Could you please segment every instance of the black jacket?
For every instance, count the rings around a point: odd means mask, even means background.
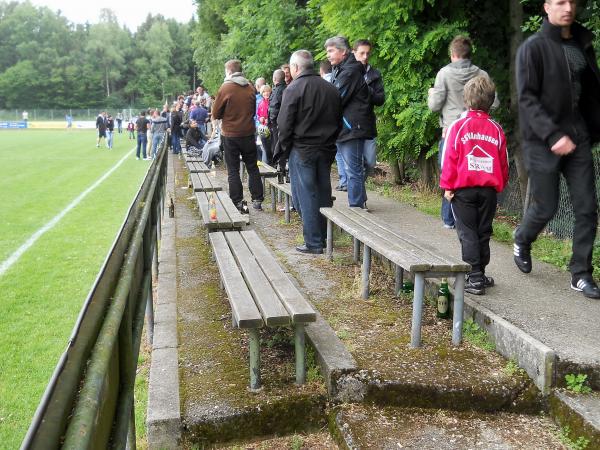
[[[335,152],[336,148],[335,143],[341,128],[342,109],[340,95],[334,86],[322,78],[312,70],[305,70],[285,88],[277,122],[279,131],[279,140],[281,148],[281,153],[274,156],[275,161],[284,155],[289,155],[292,147],[300,152],[308,152],[319,150]]]
[[[370,139],[374,138],[376,134],[375,127],[375,118],[373,108],[370,97],[369,89],[365,80],[365,69],[362,63],[358,62],[352,53],[349,53],[348,57],[337,66],[333,66],[331,83],[338,89],[342,99],[343,117],[343,127],[338,139],[339,142],[343,142],[353,139]]]
[[[203,148],[199,141],[202,139],[206,141],[206,137],[198,127],[190,127],[187,132],[185,136],[186,146],[190,147],[190,146],[198,148]]]
[[[579,140],[576,125],[578,115],[573,111],[570,72],[562,44],[561,28],[553,25],[544,19],[542,29],[524,42],[517,51],[517,89],[519,100],[519,111],[520,125],[528,166],[542,169],[557,164],[560,158],[549,150],[562,136],[567,135],[577,144]],[[588,67],[582,76],[582,90],[579,103],[579,110],[586,124],[592,143],[600,141],[600,74],[592,45],[593,34],[575,22],[570,28],[574,38],[578,42],[588,62]]]
[[[269,122],[269,126],[275,126],[277,122],[277,118],[279,114],[283,95],[286,85],[284,81],[279,84],[274,86],[272,93],[270,97],[269,108],[268,112]]]
[[[382,106],[385,101],[385,95],[383,82],[381,74],[378,70],[368,65],[366,68],[365,80],[369,88],[371,103],[375,106]]]

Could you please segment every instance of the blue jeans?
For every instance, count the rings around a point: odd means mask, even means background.
[[[106,144],[108,148],[112,148],[113,146],[113,138],[114,132],[109,130],[107,130],[107,140]]]
[[[338,148],[335,159],[336,161],[337,169],[339,177],[339,181],[338,186],[341,187],[347,187],[347,177],[345,168],[345,164],[342,156],[341,153]]]
[[[322,150],[313,151],[307,154],[292,147],[288,163],[290,172],[292,194],[296,202],[296,207],[302,219],[304,241],[306,246],[312,249],[323,248],[326,238],[326,218],[320,214],[320,207],[332,207],[330,172],[334,157],[334,153]]]
[[[365,175],[365,179],[370,175],[371,175],[375,167],[376,163],[376,155],[377,151],[375,138],[365,140],[364,147],[364,157]]]
[[[344,161],[347,178],[348,196],[349,206],[354,207],[359,207],[363,208],[367,199],[365,185],[364,165],[363,161],[364,155],[364,139],[353,139],[351,140],[337,143],[338,152],[341,154]]]
[[[444,224],[451,227],[455,226],[455,221],[450,202],[444,197],[442,192],[441,218],[442,218]],[[440,169],[442,168],[442,154],[444,143],[444,139],[440,139],[438,153],[438,161]]]
[[[151,154],[152,158],[155,158],[158,152],[158,146],[161,145],[165,137],[165,133],[154,133],[152,137],[152,149]]]
[[[171,141],[173,152],[173,154],[179,154],[181,151],[180,137],[180,132],[172,132],[171,137]]]
[[[147,136],[145,132],[143,133],[138,132],[137,137],[136,157],[140,158],[140,147],[142,150],[143,158],[147,157],[146,149],[147,145]]]

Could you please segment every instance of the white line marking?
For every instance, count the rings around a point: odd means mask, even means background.
[[[71,210],[75,207],[91,192],[105,180],[128,158],[133,151],[130,151],[108,171],[92,185],[85,190],[68,205],[58,214],[47,223],[39,229],[0,265],[0,277],[4,274],[41,236],[51,229]]]

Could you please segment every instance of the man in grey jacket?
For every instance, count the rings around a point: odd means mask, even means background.
[[[480,75],[488,76],[488,74],[471,62],[472,43],[468,37],[458,35],[452,41],[449,47],[451,63],[441,68],[437,74],[434,85],[428,92],[428,106],[431,111],[440,113],[440,125],[442,129],[442,135],[439,145],[438,161],[441,169],[441,155],[446,131],[450,124],[459,118],[462,113],[466,110],[463,98],[464,85],[471,79]],[[442,197],[441,215],[445,228],[453,229],[455,224],[449,201]],[[499,102],[497,95],[491,110],[498,108]]]

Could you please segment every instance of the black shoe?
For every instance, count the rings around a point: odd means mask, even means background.
[[[296,247],[296,250],[301,253],[312,254],[323,254],[323,248],[309,248],[304,244]]]
[[[492,287],[495,285],[494,279],[491,277],[489,277],[484,274],[483,278],[484,286],[485,288]]]
[[[253,209],[260,210],[262,210],[262,202],[260,201],[253,201],[252,204]]]
[[[465,286],[464,291],[476,295],[485,295],[485,287],[484,276],[480,273],[468,274],[465,282]]]
[[[242,201],[236,204],[236,208],[243,214],[249,214],[249,210],[247,204],[248,203],[244,200],[242,200]]]
[[[337,191],[340,191],[347,192],[347,186],[339,186],[339,185],[335,187],[336,192]]]
[[[530,273],[532,269],[532,263],[530,251],[530,247],[514,243],[514,261],[521,272],[526,273]]]
[[[576,290],[574,291],[582,292],[584,296],[589,298],[596,299],[600,299],[600,289],[591,277],[589,278],[579,278],[573,277],[571,283],[571,289]]]

